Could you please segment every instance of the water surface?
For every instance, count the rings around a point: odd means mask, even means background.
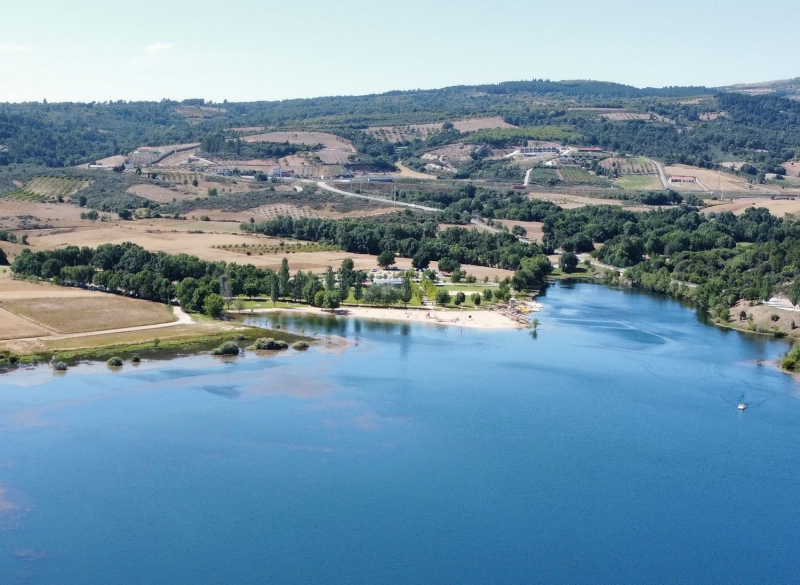
[[[800,404],[794,380],[759,362],[773,360],[786,350],[786,344],[704,326],[692,310],[664,298],[579,283],[550,288],[535,338],[529,331],[482,332],[433,326],[274,317],[286,328],[347,338],[348,346],[225,361],[206,355],[125,367],[114,374],[101,365],[78,367],[59,377],[44,369],[0,376],[0,583],[630,583],[791,583],[799,578]],[[752,405],[743,413],[735,408],[741,399]]]

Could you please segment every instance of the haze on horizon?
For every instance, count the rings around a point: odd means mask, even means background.
[[[215,100],[248,101],[359,94],[538,78],[612,81],[637,86],[703,85],[714,86],[796,77],[791,58],[800,53],[800,35],[766,33],[754,27],[752,0],[730,0],[722,11],[716,1],[675,0],[667,6],[655,0],[622,0],[610,8],[582,0],[568,6],[532,0],[509,0],[490,7],[476,0],[444,0],[433,5],[419,0],[378,4],[364,0],[343,0],[337,3],[309,0],[302,5],[238,0],[223,3],[206,0],[140,1],[135,6],[31,0],[4,6],[0,30],[0,102],[142,100],[201,98]],[[764,0],[757,5],[757,13],[770,28],[800,21],[800,4],[789,0]]]

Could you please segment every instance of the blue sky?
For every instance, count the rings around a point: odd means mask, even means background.
[[[536,78],[609,80],[640,86],[689,85],[720,85],[800,76],[800,3],[796,0],[639,0],[555,2],[551,0],[370,1],[138,0],[133,2],[49,0],[4,1],[0,17],[0,101],[147,99],[202,97],[207,99],[241,101],[365,93]]]

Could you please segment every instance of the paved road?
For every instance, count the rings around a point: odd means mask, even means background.
[[[370,200],[390,205],[410,208],[422,211],[435,213],[441,211],[440,209],[417,204],[397,201],[393,202],[390,200],[380,197],[357,194],[335,188],[325,182],[321,181],[316,183],[321,188],[327,191],[347,196]]]
[[[657,168],[660,180],[664,189],[669,189],[669,185],[663,168],[661,164],[657,161],[655,159],[651,159],[655,164]]]

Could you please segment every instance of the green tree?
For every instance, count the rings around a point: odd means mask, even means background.
[[[394,264],[395,260],[395,255],[393,251],[387,250],[383,250],[378,256],[377,263],[380,268],[385,269]]]
[[[6,252],[2,249],[0,247],[0,265],[5,265],[3,266],[9,265],[9,263]]]
[[[562,271],[566,273],[571,273],[578,267],[579,259],[574,252],[566,251],[560,255],[559,260],[559,266]]]
[[[340,301],[338,293],[336,290],[325,290],[323,296],[323,301],[322,308],[327,309],[332,311],[340,307]]]
[[[280,296],[285,296],[289,293],[290,272],[288,263],[288,259],[284,257],[281,262],[281,266],[278,272],[279,292]]]
[[[800,302],[800,278],[795,278],[795,279],[789,290],[789,299],[793,306],[797,306]]]
[[[547,277],[552,270],[552,266],[548,258],[543,254],[538,254],[530,258],[523,258],[520,263],[519,267],[516,271],[513,278],[512,283],[515,289],[519,291],[543,286]]]
[[[224,299],[218,293],[212,293],[207,295],[203,304],[203,308],[206,315],[216,318],[220,316],[224,308]]]
[[[329,265],[326,270],[324,280],[325,278],[325,286],[326,290],[331,291],[335,289],[336,280],[335,273]]]
[[[363,297],[363,286],[361,278],[357,278],[354,284],[353,295],[358,307],[359,302]]]
[[[438,262],[438,266],[440,271],[450,273],[454,272],[456,269],[460,268],[460,263],[449,257],[442,257]]]
[[[436,302],[441,306],[445,307],[449,305],[451,301],[451,296],[448,290],[442,288],[437,290],[436,297]]]
[[[476,307],[480,305],[481,303],[481,295],[476,292],[471,295],[471,299],[473,303]]]
[[[278,299],[280,295],[280,286],[277,278],[271,278],[271,284],[270,297],[273,303],[274,308]]]
[[[405,307],[412,298],[413,294],[413,289],[410,276],[406,274],[403,280],[400,292],[400,297]]]
[[[487,302],[491,302],[491,301],[493,297],[493,291],[490,289],[485,289],[483,292],[483,297]]]

